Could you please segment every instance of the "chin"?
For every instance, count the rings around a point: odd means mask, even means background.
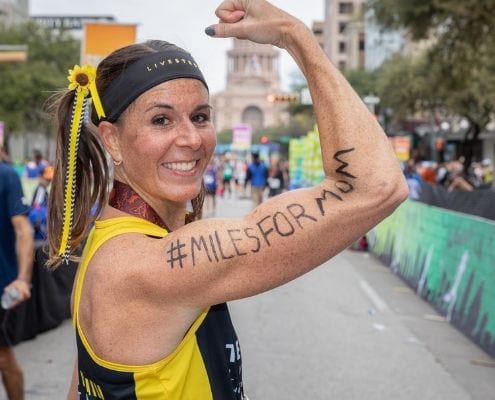
[[[166,195],[167,199],[171,200],[175,202],[181,202],[185,203],[192,200],[198,196],[201,190],[201,184],[199,187],[195,187],[187,188],[182,187],[174,193],[170,193],[170,191],[168,191],[168,195]]]

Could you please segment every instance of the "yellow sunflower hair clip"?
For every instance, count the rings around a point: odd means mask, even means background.
[[[77,157],[79,138],[84,118],[87,113],[87,108],[88,102],[87,97],[89,93],[98,116],[101,120],[105,116],[101,101],[99,97],[96,85],[96,69],[92,66],[86,65],[80,66],[75,64],[74,68],[69,70],[68,81],[70,82],[67,89],[76,91],[74,99],[71,120],[70,135],[67,154],[68,155],[64,194],[63,228],[59,252],[59,255],[63,257],[64,262],[68,262],[70,255],[71,246],[70,245],[73,220],[73,210],[76,191],[76,173]]]

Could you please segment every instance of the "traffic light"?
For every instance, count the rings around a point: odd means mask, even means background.
[[[299,101],[299,96],[298,94],[290,93],[272,93],[267,96],[267,101],[271,103],[293,103]]]

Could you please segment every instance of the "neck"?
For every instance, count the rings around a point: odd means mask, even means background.
[[[117,180],[114,181],[113,189],[110,195],[109,201],[109,205],[117,209],[127,213],[147,220],[169,231],[170,230],[164,221],[152,207],[138,194],[128,185]]]

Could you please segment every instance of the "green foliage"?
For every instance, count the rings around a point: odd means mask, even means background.
[[[20,44],[28,46],[28,60],[24,62],[8,62],[0,63],[0,119],[6,121],[7,133],[26,131],[49,132],[49,121],[43,110],[46,100],[58,89],[65,87],[67,83],[66,77],[68,69],[78,62],[80,44],[65,31],[54,31],[40,26],[33,22],[29,22],[19,25],[0,25],[0,43],[9,45]]]
[[[414,58],[394,57],[385,64],[378,85],[380,98],[399,115],[428,110],[465,116],[471,123],[472,139],[476,140],[478,133],[485,128],[495,110],[495,18],[492,10],[495,9],[495,0],[479,1],[475,0],[370,0],[370,5],[374,10],[378,23],[389,29],[399,29],[407,32],[410,39],[428,39],[429,45],[424,53]]]
[[[346,71],[345,76],[346,78],[357,93],[362,97],[376,92],[377,79],[379,75],[378,70],[372,71],[367,71],[360,68]]]

